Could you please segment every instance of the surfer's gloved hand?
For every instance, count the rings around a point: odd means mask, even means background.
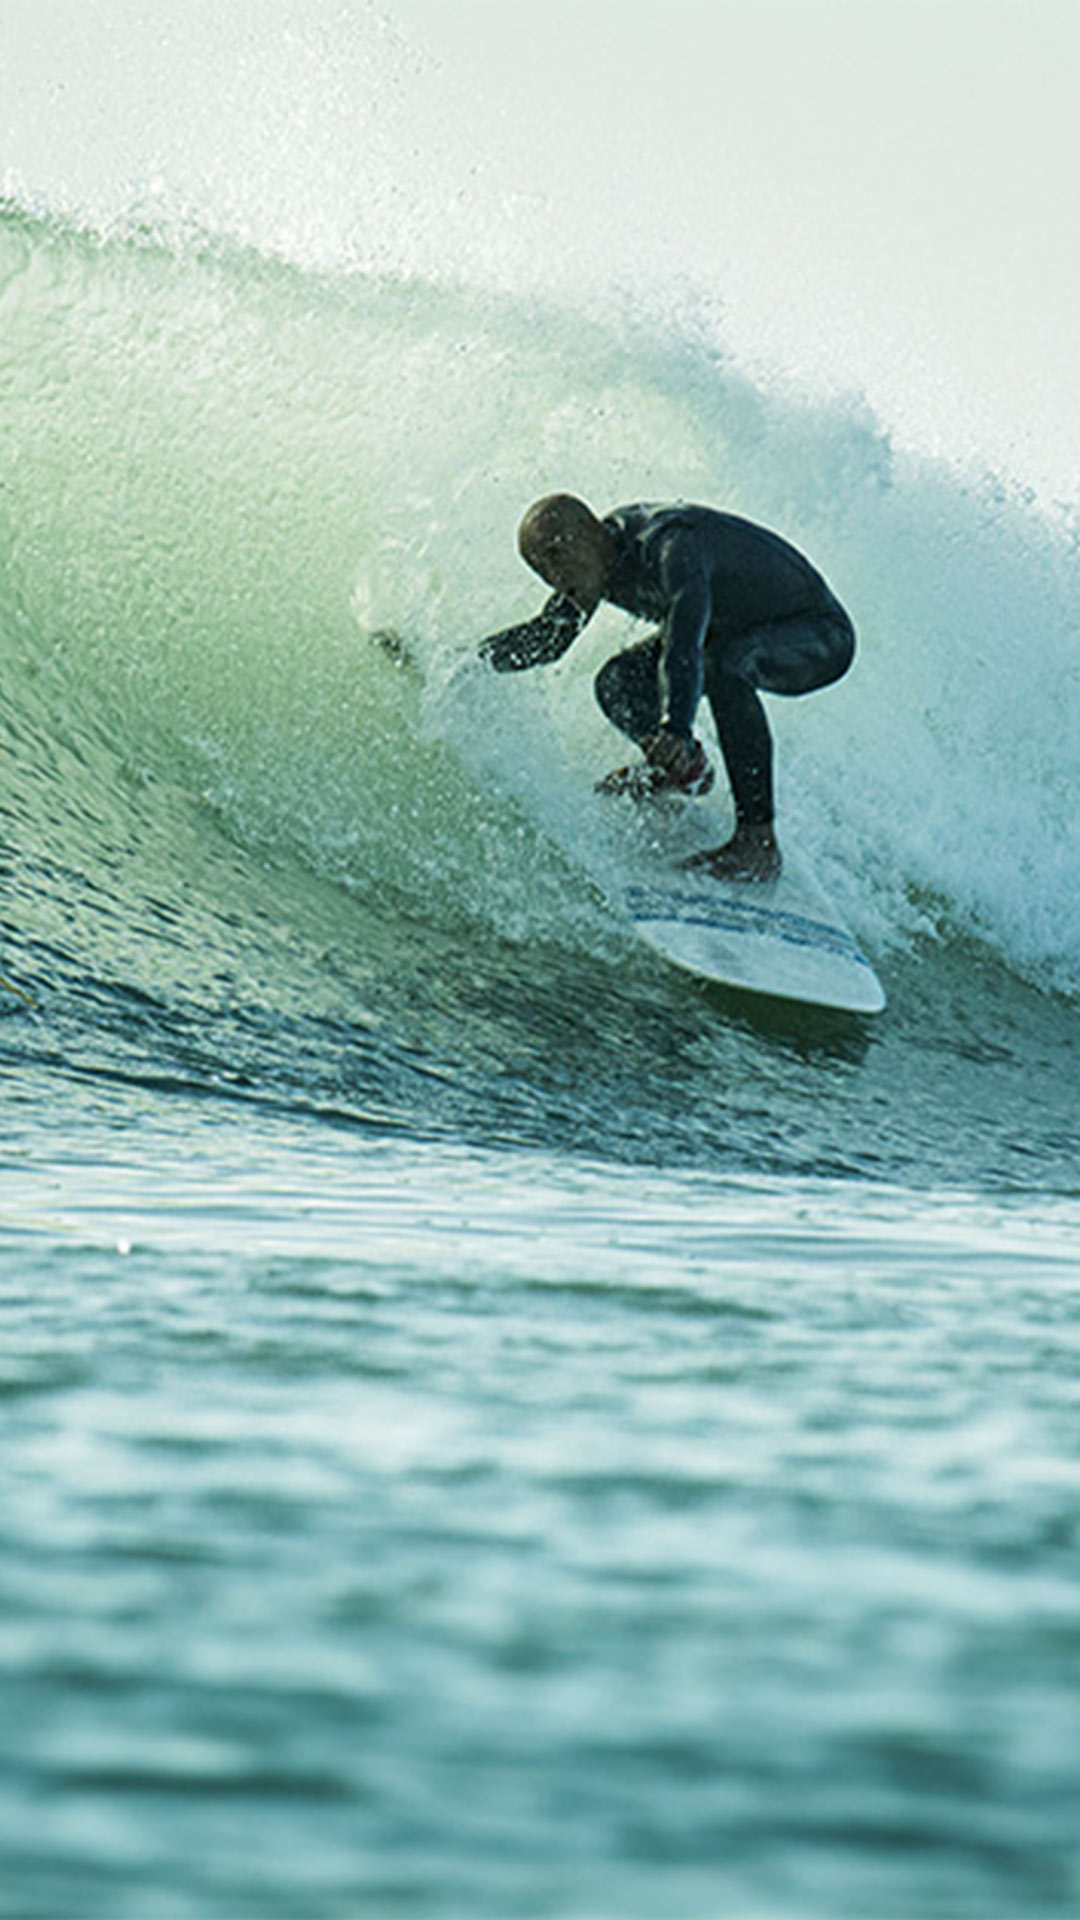
[[[545,655],[542,645],[536,646],[525,627],[510,630],[491,636],[482,642],[478,650],[479,658],[501,673],[519,671],[544,662]]]
[[[478,648],[479,657],[501,673],[519,671],[556,661],[566,652],[585,624],[587,616],[577,605],[566,597],[556,593],[551,596],[540,613],[532,619],[486,638]]]
[[[714,783],[715,775],[708,762],[703,746],[694,736],[688,737],[663,728],[641,742],[648,766],[660,779],[657,784],[690,794],[700,794],[708,791]]]
[[[609,794],[626,794],[636,800],[663,793],[683,794],[691,797],[706,794],[714,784],[715,774],[708,761],[703,746],[693,736],[687,737],[662,728],[641,742],[646,764],[617,769],[598,783],[598,791]]]

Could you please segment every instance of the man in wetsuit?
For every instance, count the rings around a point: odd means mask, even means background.
[[[644,753],[644,762],[608,775],[599,790],[641,798],[662,793],[707,793],[715,777],[692,727],[703,691],[709,700],[735,806],[736,828],[731,840],[688,861],[724,879],[767,880],[778,876],[781,861],[774,828],[771,735],[758,692],[797,695],[824,687],[847,672],[856,640],[847,614],[810,563],[781,537],[734,515],[695,505],[625,506],[599,520],[581,500],[558,493],[535,502],[522,519],[517,541],[523,558],[554,591],[536,618],[485,639],[479,653],[499,672],[522,670],[559,659],[579,635],[601,600],[658,624],[656,631],[611,658],[595,677],[595,694],[603,711]]]

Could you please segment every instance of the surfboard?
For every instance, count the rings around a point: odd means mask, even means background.
[[[755,993],[849,1013],[873,1014],[883,1010],[887,998],[873,967],[809,873],[786,865],[778,880],[765,883],[727,883],[697,874],[676,873],[625,886],[625,904],[639,938],[665,959],[707,981]]]

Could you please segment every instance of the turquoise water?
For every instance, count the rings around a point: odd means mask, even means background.
[[[340,1920],[397,1914],[482,1920],[865,1920],[866,1915],[1031,1920],[1080,1908],[1077,998],[1075,540],[1010,492],[898,455],[863,411],[760,394],[695,332],[392,273],[313,271],[200,230],[96,229],[9,201],[0,218],[0,638],[3,844],[0,1456],[0,1911],[28,1920]],[[811,857],[884,977],[891,1005],[876,1023],[836,1019],[705,991],[643,952],[616,906],[590,785],[618,749],[586,697],[587,673],[626,630],[614,614],[555,673],[502,682],[466,668],[476,637],[533,605],[510,535],[539,466],[598,501],[689,492],[760,515],[809,546],[859,617],[859,669],[821,701],[776,708],[784,834]]]
[[[1075,1199],[998,1200],[851,1179],[615,1165],[582,1152],[402,1138],[339,1115],[302,1117],[281,1100],[239,1113],[160,1074],[141,1091],[50,1075],[51,1147],[36,1116],[16,1126],[3,1173],[4,1443],[0,1649],[8,1711],[0,1794],[7,1913],[94,1916],[1068,1914],[1076,1905],[1077,1260]]]

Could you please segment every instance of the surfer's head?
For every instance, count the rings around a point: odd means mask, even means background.
[[[554,494],[538,500],[526,511],[518,531],[518,549],[529,566],[551,587],[571,600],[585,612],[592,614],[611,577],[615,556],[614,542],[608,530],[583,501],[567,494]]]

